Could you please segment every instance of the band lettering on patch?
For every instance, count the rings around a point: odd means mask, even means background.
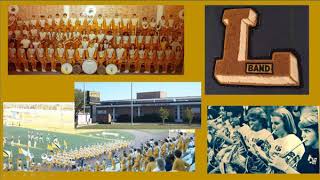
[[[238,85],[261,86],[299,86],[300,84],[297,57],[291,52],[272,52],[272,59],[248,59],[248,49],[249,27],[255,27],[257,23],[258,15],[252,8],[242,8],[240,9],[228,9],[224,11],[222,20],[225,26],[224,52],[222,58],[216,60],[214,68],[214,77],[220,84],[227,85]]]

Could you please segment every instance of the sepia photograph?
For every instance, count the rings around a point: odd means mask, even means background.
[[[13,5],[8,7],[8,74],[23,75],[30,74],[34,75],[61,74],[97,74],[101,75],[110,74],[183,74],[184,52],[184,6],[158,5],[39,5],[21,6]]]

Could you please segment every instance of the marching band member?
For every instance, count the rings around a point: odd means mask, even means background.
[[[174,54],[172,50],[172,47],[171,46],[167,46],[166,50],[165,51],[165,59],[162,63],[163,69],[162,73],[167,73],[167,69],[170,63],[172,62]]]
[[[123,172],[128,170],[127,165],[127,155],[125,151],[124,150],[120,161],[120,171]]]
[[[59,43],[58,46],[55,51],[55,62],[57,63],[64,64],[66,60],[65,57],[65,53],[66,55],[65,49],[62,44],[63,43]]]
[[[46,20],[44,15],[41,15],[40,17],[39,24],[41,29],[47,28],[46,27]]]
[[[20,67],[20,63],[17,57],[17,48],[16,50],[15,45],[12,41],[10,44],[9,50],[8,48],[9,62],[14,64],[16,72],[21,72]]]
[[[105,29],[108,31],[112,30],[113,18],[110,16],[105,15]]]
[[[122,29],[122,32],[128,32],[129,30],[129,24],[130,20],[127,15],[124,15],[122,19],[122,27],[121,25]]]
[[[116,55],[115,57],[115,51],[111,44],[108,44],[108,48],[106,50],[106,60],[107,64],[115,64],[116,62],[116,57],[115,59]]]
[[[33,72],[37,72],[36,66],[37,62],[36,57],[36,50],[33,45],[34,44],[30,44],[28,49],[27,52],[27,58],[30,63],[31,63],[32,69]]]
[[[96,29],[102,30],[103,28],[104,23],[104,19],[102,15],[103,14],[99,14],[97,20],[96,18],[96,22],[97,28]]]
[[[157,166],[155,162],[155,158],[151,156],[151,157],[148,158],[148,163],[144,171],[145,172],[152,172]]]
[[[32,41],[32,45],[33,45],[35,49],[37,49],[41,43],[38,37],[37,36],[33,42]]]
[[[272,161],[270,165],[286,173],[319,173],[319,143],[318,138],[319,140],[318,131],[318,114],[317,113],[307,112],[300,115],[300,121],[298,125],[299,127],[302,131],[302,137],[306,150],[300,161],[298,162],[297,169],[296,169],[289,165],[285,159],[281,158],[276,158],[272,159]]]
[[[32,15],[32,17],[30,21],[31,26],[36,27],[38,27],[39,24],[38,23],[37,17],[34,15]]]
[[[96,35],[93,30],[91,30],[89,36],[89,41],[91,41],[95,39],[96,37]]]
[[[171,31],[175,28],[174,27],[175,22],[172,14],[169,15],[168,23],[168,27]]]
[[[144,39],[143,32],[142,34],[139,30],[137,33],[138,34],[137,39],[137,45],[139,48],[142,44],[146,44],[144,43]]]
[[[122,43],[124,48],[127,48],[132,46],[129,46],[129,40],[130,36],[129,36],[128,32],[125,32],[122,37]]]
[[[174,154],[175,158],[172,169],[174,171],[188,171],[189,167],[190,169],[190,164],[189,164],[183,160],[181,159],[182,153],[180,150],[175,150]]]
[[[36,28],[37,27],[32,25],[30,31],[30,35],[31,33],[32,38],[34,38],[38,36],[38,29]]]
[[[135,13],[132,15],[131,22],[131,26],[130,24],[131,28],[131,32],[133,32],[133,34],[136,34],[137,29],[140,22],[139,23],[139,19]]]
[[[136,155],[134,161],[133,168],[132,168],[134,172],[138,171],[142,171],[140,169],[140,162],[142,158],[141,151],[142,150],[138,149],[136,151]]]
[[[78,23],[76,25],[76,29],[78,29],[80,31],[85,30],[87,26],[87,20],[84,14],[82,13],[80,13],[80,18],[79,16]]]
[[[147,17],[143,17],[142,20],[141,24],[142,30],[143,32],[147,32],[149,27],[149,21],[148,23]]]
[[[75,48],[74,50],[73,45],[72,45],[67,49],[66,53],[66,57],[67,61],[65,62],[72,64],[76,63],[75,62]]]
[[[172,62],[173,66],[173,70],[172,73],[175,73],[177,70],[178,66],[182,64],[183,62],[183,52],[181,48],[181,46],[177,46],[176,50],[174,54],[174,61]]]
[[[157,54],[155,48],[154,50],[153,46],[149,46],[151,47],[147,50],[147,57],[145,63],[145,69],[146,69],[144,73],[150,73],[151,71],[151,64],[154,64],[156,67],[156,58]]]
[[[120,73],[120,71],[122,64],[126,64],[127,62],[127,53],[126,49],[122,47],[122,44],[120,44],[118,48],[116,50],[116,56],[117,60],[116,64],[118,68],[118,73]]]
[[[98,48],[98,54],[97,61],[99,65],[103,65],[105,63],[106,59],[106,52],[104,48],[103,44],[100,44]]]
[[[53,47],[53,44],[49,44],[48,48],[46,50],[46,58],[47,62],[50,62],[51,64],[51,72],[57,72],[56,69],[56,60],[54,56],[55,56],[55,51]]]
[[[94,46],[94,43],[91,42],[89,45],[89,47],[87,49],[86,53],[86,57],[89,59],[94,59],[92,60],[96,59],[97,54],[96,49]]]
[[[46,72],[46,66],[47,62],[45,56],[45,51],[42,44],[40,44],[38,48],[36,50],[36,55],[37,59],[41,64],[42,72]],[[36,144],[36,141],[35,142]]]
[[[132,44],[130,47],[129,51],[128,52],[129,57],[128,59],[128,63],[126,63],[125,69],[124,73],[129,73],[130,65],[135,63],[136,62],[138,53],[136,47],[135,49],[135,45]]]
[[[105,38],[105,35],[102,29],[100,29],[98,35],[97,33],[97,38],[99,43],[102,43]]]
[[[64,13],[61,19],[61,26],[63,27],[61,27],[64,32],[65,32],[68,27],[69,23],[69,19],[67,13]]]
[[[153,45],[151,44],[152,42],[151,43],[152,37],[148,31],[147,33],[145,33],[144,39],[144,43],[147,49],[148,48]]]
[[[113,23],[114,27],[115,32],[120,32],[121,28],[122,21],[120,16],[117,14],[115,14],[115,16],[113,20],[114,24]]]
[[[77,26],[78,21],[74,13],[72,13],[70,18],[69,19],[69,28],[73,31],[79,30],[77,28]]]
[[[46,28],[47,30],[53,27],[53,22],[52,15],[48,15],[47,19],[46,20]]]
[[[45,28],[41,28],[39,33],[39,37],[41,42],[44,42],[47,37],[47,31],[46,33]]]
[[[18,63],[22,64],[24,66],[24,70],[25,72],[29,72],[29,67],[26,55],[26,51],[23,44],[20,44],[20,46],[17,53],[18,57]]]
[[[157,55],[156,62],[154,64],[156,68],[155,73],[159,73],[160,67],[161,64],[162,66],[164,59],[164,50],[159,46],[157,51]]]
[[[149,23],[149,32],[156,31],[157,27],[157,23],[155,18],[153,17],[152,17]]]
[[[89,45],[89,40],[88,42],[87,37],[84,37],[81,42],[81,44],[84,50],[87,50]]]
[[[139,51],[138,52],[138,58],[135,63],[135,69],[136,69],[135,73],[139,73],[141,69],[141,67],[144,63],[145,64],[146,59],[147,55],[145,48],[146,47],[142,44],[140,47]]]
[[[54,26],[55,30],[56,30],[60,29],[61,23],[61,19],[59,14],[58,13],[55,15],[54,22]]]

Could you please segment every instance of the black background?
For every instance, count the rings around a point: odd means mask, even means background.
[[[206,53],[205,72],[206,94],[309,94],[309,10],[308,6],[206,6],[205,13],[205,23],[206,27],[205,38],[205,49]],[[272,52],[281,51],[289,51],[295,54],[297,58],[299,67],[300,83],[300,87],[265,87],[243,86],[221,85],[214,79],[213,75],[214,63],[215,59],[223,58],[224,35],[225,27],[222,22],[223,10],[232,8],[252,8],[258,15],[256,27],[250,27],[249,36],[248,55],[249,59],[271,59]]]

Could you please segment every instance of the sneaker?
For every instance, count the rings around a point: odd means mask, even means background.
[[[135,73],[139,73],[138,69],[137,71],[133,72]]]
[[[120,73],[120,69],[118,69],[117,73]]]
[[[33,72],[37,72],[37,70],[36,69],[32,69]]]
[[[129,73],[129,70],[125,70],[124,73]]]
[[[174,74],[175,72],[175,70],[174,70],[170,73]]]
[[[144,73],[149,74],[147,73],[151,73],[148,71],[144,71]]]
[[[52,69],[51,72],[58,72],[54,69]]]
[[[30,72],[29,69],[24,69],[25,72]]]
[[[157,70],[153,73],[158,74],[160,72]]]
[[[167,73],[167,71],[162,71],[163,74]]]
[[[21,70],[20,69],[16,69],[16,72],[21,72]]]
[[[42,72],[46,72],[46,70],[44,69],[42,69]]]

